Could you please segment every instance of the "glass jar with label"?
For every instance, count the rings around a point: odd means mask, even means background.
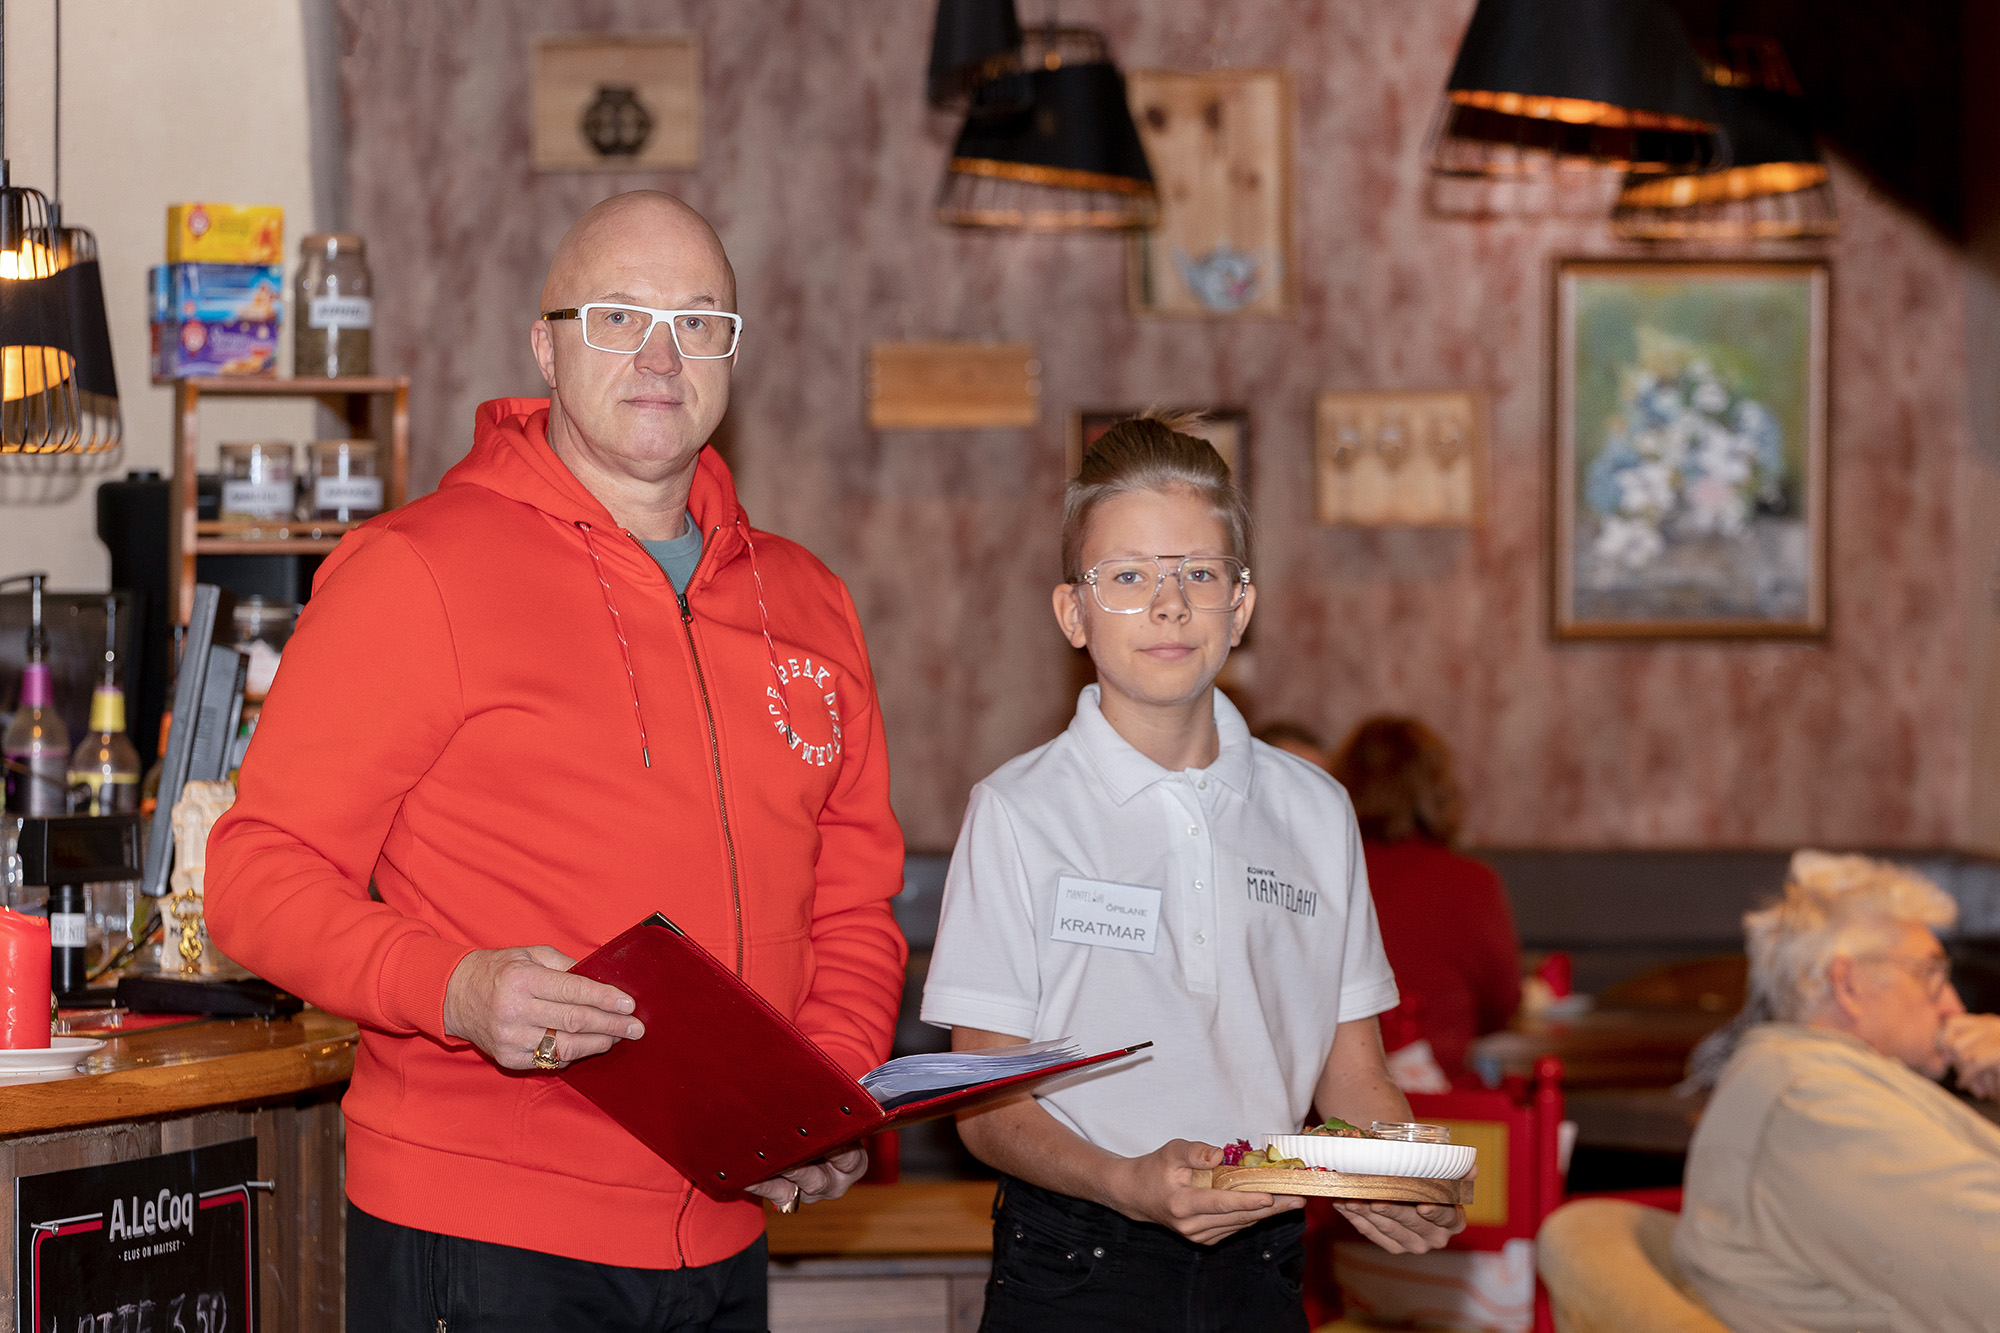
[[[383,505],[383,482],[377,471],[378,446],[371,440],[321,440],[311,444],[312,516],[322,520],[356,522],[379,513]]]
[[[253,595],[242,599],[234,608],[235,646],[247,656],[244,692],[245,704],[261,704],[277,672],[282,652],[294,629],[297,610],[294,605]]]
[[[295,505],[295,448],[290,442],[262,442],[226,443],[219,446],[222,481],[220,516],[225,522],[248,522],[291,519]]]
[[[294,309],[294,376],[354,376],[371,374],[372,284],[362,237],[346,233],[322,233],[307,236],[302,243]]]

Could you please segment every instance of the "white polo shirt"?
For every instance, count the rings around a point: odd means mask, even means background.
[[[940,1027],[961,1025],[1039,1040],[1072,1034],[1088,1053],[1151,1039],[1152,1050],[1044,1088],[1037,1094],[1048,1111],[1094,1144],[1125,1156],[1141,1155],[1178,1136],[1218,1144],[1300,1126],[1340,1024],[1394,1008],[1398,992],[1380,941],[1353,811],[1342,787],[1308,762],[1252,739],[1240,713],[1219,691],[1214,695],[1220,754],[1208,768],[1170,773],[1132,747],[1104,720],[1094,684],[1083,691],[1071,726],[1053,741],[1006,764],[974,789],[949,872],[920,1017]]]

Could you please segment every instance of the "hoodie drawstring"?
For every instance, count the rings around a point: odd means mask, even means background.
[[[624,662],[642,749],[642,760],[645,767],[650,768],[649,743],[639,696],[629,643],[622,627],[622,619],[614,601],[611,587],[605,577],[600,556],[595,550],[590,523],[576,520],[576,526],[583,535],[619,645]]]
[[[788,681],[780,668],[769,626],[769,618],[756,559],[755,548],[748,529],[739,512],[734,523],[748,550],[756,597],[760,615],[760,625],[767,647],[767,658],[778,687],[773,693],[781,712],[780,731],[788,746],[797,743],[796,733],[792,729],[787,691]]]

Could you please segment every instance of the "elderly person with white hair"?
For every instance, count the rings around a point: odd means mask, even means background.
[[[1675,1234],[1675,1258],[1703,1301],[1737,1333],[1928,1333],[2000,1329],[2000,1129],[1936,1082],[1949,1070],[1976,1097],[2000,1094],[2000,1017],[1967,1014],[1949,979],[1949,961],[1934,931],[1956,919],[1954,902],[1918,874],[1867,858],[1802,851],[1794,857],[1782,901],[1745,917],[1750,967],[1748,1018],[1691,1144],[1683,1212]]]

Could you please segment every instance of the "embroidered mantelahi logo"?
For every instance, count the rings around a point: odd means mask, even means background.
[[[1319,896],[1318,890],[1302,889],[1279,878],[1275,870],[1251,866],[1246,871],[1246,893],[1252,902],[1280,907],[1297,915],[1315,917]]]
[[[775,728],[790,750],[811,766],[822,767],[832,763],[842,752],[842,727],[833,675],[830,669],[809,657],[792,657],[774,665],[781,685],[790,685],[793,681],[805,682],[819,692],[830,721],[830,739],[824,744],[811,744],[791,725],[788,703],[792,693],[789,689],[783,695],[777,687],[766,686],[768,713],[772,716]]]

